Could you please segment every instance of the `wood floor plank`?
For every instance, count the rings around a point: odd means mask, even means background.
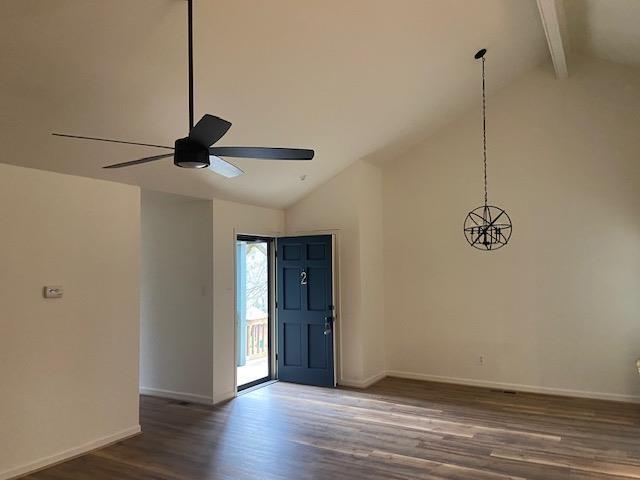
[[[638,405],[522,393],[515,394],[479,388],[388,378],[365,390],[341,388],[329,389],[277,383],[250,392],[220,406],[210,407],[144,396],[141,400],[141,435],[26,477],[31,480],[121,480],[308,480],[324,479],[341,480],[459,480],[603,480],[640,479],[640,409]]]
[[[496,450],[491,453],[492,457],[507,459],[543,465],[551,465],[555,466],[568,467],[574,470],[584,471],[594,473],[599,473],[627,478],[640,479],[640,465],[627,464],[620,460],[616,463],[592,458],[588,458],[577,456],[560,455],[555,453],[547,452],[533,452],[510,450]]]

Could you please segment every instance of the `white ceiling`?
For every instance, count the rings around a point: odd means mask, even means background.
[[[174,167],[171,160],[119,170],[102,170],[100,166],[164,152],[155,149],[57,138],[49,135],[52,131],[170,145],[187,133],[186,2],[179,0],[22,0],[1,3],[0,14],[0,137],[3,147],[2,162],[130,183],[153,189],[208,198],[216,197],[275,207],[286,207],[357,159],[388,160],[479,101],[479,66],[472,56],[480,47],[488,47],[487,70],[490,92],[549,58],[535,0],[268,0],[195,0],[196,117],[208,112],[232,121],[234,126],[218,145],[286,146],[315,148],[317,157],[311,162],[265,162],[241,159],[236,162],[248,174],[227,180],[207,171],[190,171]]]
[[[565,11],[570,34],[570,46],[571,50],[583,53],[614,62],[632,65],[640,66],[640,0],[565,0]]]

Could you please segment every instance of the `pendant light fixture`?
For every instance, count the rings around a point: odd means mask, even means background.
[[[508,243],[512,232],[512,225],[510,217],[504,209],[488,204],[487,181],[487,159],[486,136],[486,99],[485,76],[485,59],[486,49],[482,49],[473,56],[476,60],[480,59],[482,64],[482,114],[484,181],[484,205],[476,208],[467,214],[464,224],[464,230],[465,238],[471,246],[480,250],[489,251],[499,249]]]

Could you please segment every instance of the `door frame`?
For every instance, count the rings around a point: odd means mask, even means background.
[[[264,377],[243,385],[238,385],[237,371],[238,347],[238,320],[237,299],[238,293],[237,288],[234,288],[235,315],[234,356],[234,373],[236,394],[242,391],[271,381],[277,378],[277,362],[275,362],[275,358],[277,347],[275,306],[275,299],[276,289],[275,274],[276,270],[275,265],[276,237],[261,235],[235,233],[234,246],[239,241],[261,241],[267,243],[268,274],[268,317],[267,321],[268,327],[268,376]],[[235,286],[237,284],[238,258],[235,258],[234,267],[234,275],[236,279]],[[234,257],[237,250],[234,248]]]
[[[339,258],[339,236],[340,230],[326,230],[298,231],[276,237],[276,246],[275,250],[277,251],[277,242],[280,238],[316,236],[321,235],[331,236],[332,252],[332,299],[334,307],[333,332],[333,386],[336,387],[342,378],[342,366],[341,362],[342,342],[342,328],[340,304],[340,294],[339,269],[340,265]],[[275,330],[274,345],[276,355],[278,346],[278,309],[275,308],[274,322]],[[277,280],[274,284],[274,294],[277,299]],[[274,267],[274,273],[277,272],[277,265],[278,259],[276,256]],[[276,363],[275,378],[278,379],[277,366],[277,360]]]

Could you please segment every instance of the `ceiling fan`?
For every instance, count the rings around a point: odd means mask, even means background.
[[[244,173],[241,169],[220,157],[239,157],[269,160],[311,160],[314,155],[314,150],[293,148],[243,147],[218,147],[212,146],[224,136],[231,126],[230,122],[216,116],[205,114],[194,126],[193,49],[193,0],[188,0],[188,48],[189,100],[189,132],[188,136],[175,141],[174,147],[159,145],[93,137],[89,137],[56,133],[52,133],[53,136],[144,146],[166,149],[173,152],[138,159],[131,161],[104,166],[107,169],[127,167],[173,157],[174,164],[179,167],[188,168],[208,169],[222,176],[229,178],[238,176]]]

